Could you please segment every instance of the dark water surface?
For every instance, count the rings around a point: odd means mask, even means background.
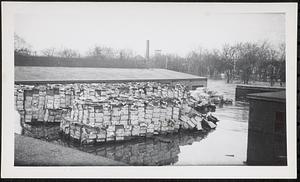
[[[28,126],[28,128],[23,130],[23,134],[29,136],[42,139],[54,143],[97,155],[103,156],[108,158],[126,163],[130,165],[244,165],[244,161],[246,160],[247,142],[248,114],[248,103],[235,102],[231,105],[218,106],[214,114],[220,121],[216,129],[209,132],[202,132],[196,131],[190,132],[183,132],[161,136],[157,136],[150,138],[141,138],[128,142],[123,142],[102,144],[83,146],[71,141],[59,134],[59,125],[45,126],[40,125],[34,126]],[[224,80],[208,80],[208,88],[222,94],[226,98],[234,99],[236,84],[226,84]]]

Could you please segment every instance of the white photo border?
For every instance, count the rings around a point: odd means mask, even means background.
[[[297,142],[296,129],[297,131],[296,107],[297,97],[296,93],[297,87],[296,75],[297,71],[297,60],[296,56],[297,50],[297,3],[127,3],[126,5],[135,8],[144,4],[150,5],[169,6],[181,4],[179,6],[199,6],[199,10],[206,12],[255,13],[285,13],[286,27],[286,80],[287,138],[287,152],[288,166],[158,166],[148,167],[144,166],[138,167],[129,166],[121,167],[102,166],[96,167],[70,167],[66,166],[58,167],[18,167],[14,166],[14,135],[13,131],[14,123],[14,105],[13,101],[14,79],[13,35],[14,29],[14,13],[39,11],[39,7],[56,6],[69,8],[90,7],[95,3],[71,2],[73,3],[59,2],[51,2],[46,3],[38,2],[2,2],[2,101],[2,121],[1,176],[3,178],[161,178],[185,178],[183,179],[192,178],[297,178],[297,156],[296,152]],[[111,6],[123,4],[119,2],[113,3],[103,3],[101,4]]]

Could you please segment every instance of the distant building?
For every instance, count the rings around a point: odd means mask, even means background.
[[[249,113],[248,139],[247,160],[248,165],[287,165],[287,161],[286,128],[286,102],[285,91],[281,91],[279,92],[270,92],[264,93],[248,94],[248,99],[250,104]]]
[[[160,57],[161,55],[162,50],[155,50],[155,57]]]

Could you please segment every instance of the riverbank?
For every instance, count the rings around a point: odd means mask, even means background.
[[[48,142],[17,134],[15,134],[15,166],[123,166],[127,164],[109,159],[84,152],[70,148],[65,147],[60,145],[53,144]]]

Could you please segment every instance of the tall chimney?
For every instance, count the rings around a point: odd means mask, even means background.
[[[147,40],[146,45],[146,59],[149,60],[149,40]]]

